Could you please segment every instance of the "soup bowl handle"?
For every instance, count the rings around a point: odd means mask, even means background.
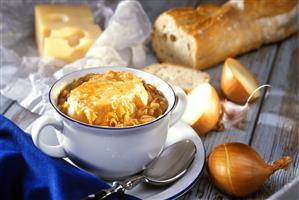
[[[187,98],[186,94],[182,88],[174,86],[173,88],[175,92],[175,94],[178,100],[173,111],[172,110],[171,117],[170,126],[173,126],[176,122],[180,120],[182,116],[183,115],[187,105]]]
[[[41,139],[41,134],[43,129],[48,126],[51,126],[61,133],[62,133],[63,127],[63,122],[60,120],[55,118],[55,117],[44,115],[35,120],[32,126],[32,130],[31,133],[33,141],[36,147],[37,147],[46,154],[50,156],[58,158],[62,158],[67,156],[65,151],[61,143],[58,144],[60,145],[51,145],[44,143]],[[55,134],[54,131],[53,134]]]

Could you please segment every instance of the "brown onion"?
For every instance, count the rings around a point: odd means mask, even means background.
[[[221,89],[226,98],[227,98],[234,102],[243,104],[247,101],[251,93],[258,87],[258,83],[256,77],[251,73],[249,69],[248,69],[237,60],[232,58],[227,58],[224,63],[222,70],[220,82]],[[260,96],[260,92],[258,90],[250,100],[252,101],[256,99]]]
[[[245,144],[233,142],[231,143],[225,143],[218,146],[210,153],[207,160],[207,164],[208,172],[210,176],[212,181],[219,189],[228,194],[233,196],[242,197],[247,196],[257,191],[266,180],[270,176],[277,170],[282,169],[287,169],[292,159],[288,156],[285,156],[280,159],[276,161],[271,165],[269,165],[258,155],[256,151],[249,146]]]
[[[221,107],[219,97],[216,90],[211,84],[207,83],[202,83],[190,92],[187,97],[187,107],[181,119],[190,125],[191,125],[198,134],[202,135],[207,133],[213,129],[217,124],[219,120],[221,113]]]

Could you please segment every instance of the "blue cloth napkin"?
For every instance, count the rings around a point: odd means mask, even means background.
[[[1,115],[0,116],[0,200],[13,199],[27,199],[33,200],[38,199],[73,200],[80,199],[90,194],[110,186],[98,179],[94,176],[71,165],[62,159],[58,159],[52,158],[42,153],[39,149],[35,147],[30,136],[24,132],[13,123]],[[137,198],[126,196],[126,199],[137,199]]]

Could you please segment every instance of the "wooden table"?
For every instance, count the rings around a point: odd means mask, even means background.
[[[258,101],[250,105],[250,111],[246,123],[246,127],[242,130],[232,127],[226,127],[223,132],[212,132],[205,136],[201,136],[208,154],[216,145],[226,142],[236,141],[248,144],[258,151],[265,160],[271,162],[285,155],[290,155],[293,159],[292,165],[287,172],[281,171],[276,172],[263,186],[258,193],[247,199],[265,199],[280,189],[287,183],[299,175],[299,44],[299,33],[282,42],[268,45],[239,57],[238,58],[242,63],[249,67],[254,74],[256,74],[260,84],[270,83],[273,87],[269,90],[263,90],[262,94]],[[25,128],[38,116],[21,107],[17,103],[0,95],[0,113],[13,121],[22,128]],[[230,197],[218,191],[211,183],[206,171],[203,176],[193,188],[185,195],[180,199],[230,199]],[[172,7],[191,6],[196,6],[205,1],[179,0],[143,0],[141,3],[153,22],[158,14]],[[212,84],[219,90],[219,81],[222,64],[206,71],[212,76]],[[224,2],[221,0],[213,0],[213,2]]]

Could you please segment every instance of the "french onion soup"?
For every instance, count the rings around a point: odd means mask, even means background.
[[[161,92],[157,90],[154,86],[147,83],[132,73],[123,71],[112,71],[110,70],[103,74],[89,74],[74,81],[67,85],[60,93],[58,97],[58,107],[63,113],[76,120],[93,125],[111,127],[124,127],[137,125],[149,122],[155,119],[161,115],[166,111],[168,104],[166,99]]]

